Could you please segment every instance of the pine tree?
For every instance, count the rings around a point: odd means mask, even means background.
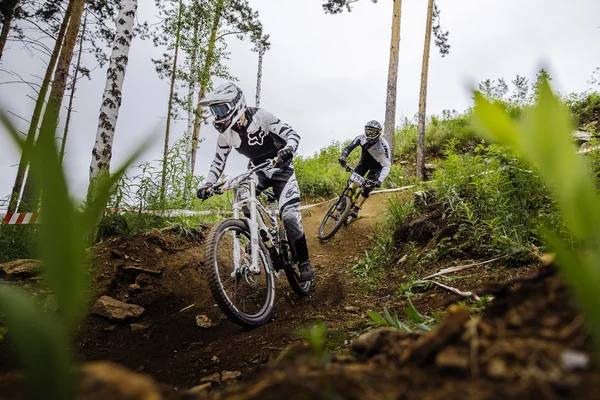
[[[173,62],[171,74],[170,92],[168,102],[167,118],[165,136],[163,157],[162,174],[160,193],[161,201],[164,201],[165,196],[167,172],[167,156],[169,149],[169,143],[173,103],[176,79],[181,32],[182,19],[184,8],[182,0],[179,0],[178,15],[176,21],[175,38]]]
[[[421,80],[420,96],[419,101],[418,124],[417,155],[416,176],[420,179],[424,179],[425,173],[425,134],[427,93],[431,37],[432,33],[436,36],[435,44],[439,49],[443,58],[449,53],[450,46],[447,44],[449,32],[442,32],[439,21],[440,17],[440,12],[433,0],[429,0],[428,5],[425,35]],[[432,24],[435,17],[436,25]]]
[[[54,48],[47,67],[46,71],[35,105],[27,135],[23,152],[21,157],[11,195],[8,208],[9,213],[15,212],[17,208],[26,171],[30,152],[34,142],[40,117],[43,109],[47,94],[55,67],[62,45],[64,36],[70,19],[72,7],[72,3],[70,2],[65,12],[64,18],[57,36]]]
[[[395,141],[395,127],[398,73],[399,52],[401,25],[401,20],[402,0],[393,0],[392,28],[387,86],[385,120],[384,125],[384,136],[388,142],[393,160]],[[345,9],[349,12],[353,10],[351,4],[360,0],[326,0],[323,6],[326,13],[335,14],[341,13]],[[377,0],[372,0],[373,3],[377,3]]]
[[[7,42],[13,19],[18,16],[19,8],[19,0],[3,0],[0,4],[0,14],[2,25],[2,29],[0,35],[0,60],[2,57],[4,48]]]
[[[60,158],[61,162],[63,162],[70,123],[73,110],[73,105],[77,84],[78,77],[81,67],[81,61],[82,57],[86,31],[87,26],[87,22],[88,12],[86,12],[84,19],[80,36],[80,41],[78,54],[76,63],[74,67],[73,76],[71,86],[71,91],[69,97],[69,104],[67,108],[67,113],[63,135],[61,142]]]
[[[71,64],[83,14],[85,1],[83,0],[71,0],[69,6],[71,9],[69,23],[65,33],[64,42],[62,46],[55,73],[47,105],[42,120],[40,127],[40,134],[51,135],[55,135],[58,124],[59,114],[63,99],[69,73],[69,68]],[[25,184],[19,210],[23,212],[32,211],[36,211],[39,198],[39,193],[35,179],[32,175],[28,175]]]

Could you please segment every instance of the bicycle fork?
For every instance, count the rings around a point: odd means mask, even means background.
[[[249,184],[249,198],[241,201],[233,205],[233,215],[235,219],[239,219],[242,206],[244,203],[248,204],[250,212],[250,218],[246,218],[250,231],[251,263],[249,270],[254,274],[260,273],[259,260],[259,240],[257,211],[256,183],[250,179]],[[235,234],[234,239],[233,248],[234,254],[234,270],[231,276],[235,276],[239,271],[241,267],[241,246],[239,237]]]

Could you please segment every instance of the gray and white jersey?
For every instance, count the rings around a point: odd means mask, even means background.
[[[342,152],[342,156],[346,158],[356,147],[361,146],[362,150],[361,163],[371,168],[380,168],[379,181],[382,183],[389,173],[392,163],[391,158],[391,154],[388,142],[383,137],[379,137],[376,142],[372,143],[368,142],[364,134],[356,137]]]
[[[291,127],[266,110],[248,107],[245,113],[244,123],[239,122],[218,136],[216,153],[210,168],[206,182],[216,183],[225,168],[227,158],[233,147],[243,155],[249,158],[252,164],[257,165],[271,158],[275,158],[279,150],[285,147],[291,148],[295,152],[299,146],[300,137]]]

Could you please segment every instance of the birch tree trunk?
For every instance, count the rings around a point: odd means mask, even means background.
[[[259,58],[258,67],[257,78],[256,99],[256,108],[260,108],[261,83],[262,79],[262,66],[263,62],[264,50],[261,49],[259,52]]]
[[[429,63],[431,42],[434,0],[429,0],[428,7],[427,21],[426,25],[425,38],[422,67],[420,94],[419,104],[418,121],[417,159],[416,172],[417,178],[424,179],[425,149],[424,139],[425,135],[426,109],[428,74]]]
[[[210,82],[210,73],[212,65],[212,60],[214,55],[216,44],[217,35],[223,10],[224,0],[218,0],[215,11],[208,48],[202,73],[200,78],[200,90],[196,112],[192,142],[191,167],[192,174],[194,173],[197,149],[198,149],[198,141],[200,130],[203,107],[200,104],[200,100],[206,96],[207,88]]]
[[[116,34],[107,74],[107,78],[101,105],[96,139],[92,154],[90,169],[90,182],[87,196],[88,202],[95,201],[97,185],[101,179],[109,173],[115,129],[122,98],[122,91],[128,60],[129,51],[133,36],[133,29],[137,6],[137,0],[121,0],[120,10],[116,20]]]
[[[170,129],[172,116],[173,100],[176,80],[178,56],[180,40],[181,26],[181,22],[183,10],[183,2],[180,0],[176,34],[175,46],[171,80],[170,93],[168,103],[168,112],[166,125],[162,171],[162,177],[160,191],[160,196],[162,202],[165,198],[167,171],[167,158],[169,147]]]
[[[394,157],[395,137],[395,126],[397,89],[399,54],[402,0],[393,0],[393,7],[392,35],[391,40],[387,92],[386,107],[384,127],[384,137],[388,142],[390,147],[392,162]]]
[[[37,131],[38,125],[42,110],[44,106],[48,90],[60,51],[62,47],[64,37],[70,19],[72,7],[71,1],[66,9],[64,18],[58,33],[53,51],[49,61],[35,105],[24,147],[19,164],[9,203],[8,212],[12,213],[16,211],[29,159],[30,150],[33,145]]]
[[[73,104],[74,96],[76,91],[76,87],[81,60],[83,51],[83,46],[85,37],[87,22],[88,12],[86,12],[81,32],[81,36],[79,46],[79,51],[76,64],[74,69],[69,104],[67,109],[67,113],[63,135],[60,153],[60,161],[62,165],[62,163],[64,156],[66,144],[70,122],[73,109]]]
[[[40,128],[39,139],[46,135],[51,135],[54,137],[58,123],[60,111],[67,83],[69,72],[80,27],[85,4],[85,0],[71,0],[72,6],[69,22],[65,35],[64,43],[61,50],[48,101],[43,117]],[[24,189],[21,203],[18,209],[22,212],[34,212],[37,208],[39,197],[39,192],[35,178],[32,174],[28,174]]]

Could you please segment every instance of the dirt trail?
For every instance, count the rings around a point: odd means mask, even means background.
[[[264,326],[246,331],[226,319],[215,304],[199,267],[205,231],[194,237],[180,237],[172,232],[153,231],[131,238],[113,237],[94,248],[92,301],[103,295],[145,307],[144,315],[137,321],[116,322],[91,314],[80,325],[74,342],[80,361],[106,360],[119,363],[136,372],[143,372],[162,384],[166,399],[205,398],[206,392],[195,397],[182,397],[184,390],[199,385],[202,379],[221,371],[241,372],[242,385],[211,393],[217,398],[264,399],[288,397],[292,392],[296,398],[455,398],[464,397],[465,393],[455,391],[460,386],[473,398],[570,398],[597,398],[600,379],[595,365],[573,373],[562,361],[566,353],[588,358],[592,353],[588,334],[564,287],[555,275],[546,273],[532,280],[521,278],[538,270],[537,262],[530,265],[504,263],[489,264],[449,278],[450,284],[460,289],[478,292],[492,284],[495,299],[481,316],[470,319],[466,308],[455,308],[431,335],[405,333],[395,329],[371,332],[353,341],[371,328],[365,311],[387,308],[404,319],[405,300],[398,293],[399,285],[467,260],[426,258],[442,237],[450,232],[440,212],[428,210],[406,222],[397,232],[392,265],[387,266],[378,289],[364,290],[355,280],[352,267],[373,244],[374,227],[382,220],[388,198],[405,194],[378,194],[369,200],[355,223],[341,229],[333,239],[325,243],[318,241],[317,232],[327,204],[304,211],[304,223],[312,261],[318,274],[310,297],[301,299],[291,292],[284,275],[278,280],[274,319]],[[300,331],[321,320],[327,324],[326,347],[335,355],[324,367],[302,343]],[[430,316],[443,311],[457,296],[437,287],[423,291],[414,290],[412,298],[419,311]],[[0,388],[25,390],[7,374],[17,367],[8,357],[0,357]],[[207,330],[196,325],[197,315],[206,315],[213,323]],[[8,342],[0,342],[0,355],[8,353]],[[354,356],[336,351],[349,348],[352,342]],[[128,378],[116,377],[128,387]],[[12,398],[24,398],[17,390]],[[99,398],[125,398],[111,395]],[[135,331],[129,322],[136,322]]]
[[[198,385],[201,378],[223,370],[240,371],[246,378],[275,357],[288,345],[300,340],[300,330],[319,320],[325,320],[333,332],[347,333],[361,312],[373,305],[360,296],[350,268],[371,245],[373,226],[379,220],[389,193],[374,196],[365,206],[356,222],[344,228],[329,242],[321,243],[316,235],[322,218],[327,209],[326,204],[304,211],[304,223],[312,260],[317,274],[312,295],[302,300],[292,293],[283,274],[277,282],[277,294],[274,319],[266,325],[250,331],[242,329],[226,319],[214,303],[207,286],[198,270],[198,262],[202,257],[201,239],[194,242],[166,238],[153,234],[137,237],[132,240],[114,238],[97,247],[96,267],[103,270],[96,283],[97,295],[107,294],[117,299],[140,305],[147,309],[139,324],[153,324],[146,330],[132,331],[128,323],[117,323],[92,315],[81,325],[77,339],[78,351],[83,359],[116,361],[134,370],[152,375],[157,381],[185,388]],[[126,275],[119,271],[132,260],[164,270],[161,276],[142,283],[142,292],[131,294],[128,288],[135,280],[135,275]],[[197,328],[195,317],[202,314],[209,317],[215,326],[208,329]]]

